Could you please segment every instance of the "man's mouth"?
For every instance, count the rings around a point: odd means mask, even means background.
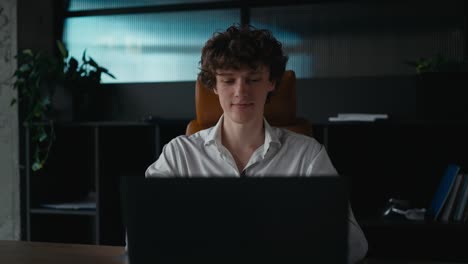
[[[232,105],[233,107],[242,108],[247,108],[253,106],[253,103],[233,103]]]

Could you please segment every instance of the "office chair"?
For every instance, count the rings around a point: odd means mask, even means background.
[[[296,117],[296,79],[294,71],[288,70],[284,74],[281,82],[271,97],[269,102],[265,104],[265,109],[264,116],[270,125],[283,128],[312,137],[312,128],[309,122],[305,119]],[[213,91],[206,88],[201,81],[197,80],[196,85],[195,99],[196,109],[196,119],[191,121],[186,128],[186,135],[190,135],[204,129],[214,126],[221,116],[223,112],[217,95]]]

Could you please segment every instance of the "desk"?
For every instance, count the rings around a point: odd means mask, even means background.
[[[124,264],[128,263],[124,254],[124,247],[111,246],[84,245],[34,242],[16,241],[0,241],[0,263],[11,264],[83,264]]]
[[[17,264],[104,264],[128,264],[127,258],[124,254],[124,247],[112,246],[90,245],[65,244],[57,243],[30,242],[20,241],[4,241],[0,240],[0,263]],[[366,264],[448,264],[448,262],[431,262],[380,260],[374,259],[370,259],[363,262]]]
[[[391,260],[371,259],[367,259],[361,264],[464,264],[464,262],[448,262],[430,261],[413,261],[395,260]]]

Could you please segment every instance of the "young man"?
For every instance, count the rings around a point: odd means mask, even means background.
[[[235,175],[247,177],[256,177],[266,175],[290,176],[337,175],[324,147],[313,138],[270,126],[264,118],[264,105],[281,80],[288,58],[284,54],[281,43],[276,40],[268,30],[261,30],[250,27],[241,27],[231,26],[224,32],[214,34],[206,43],[202,51],[200,72],[198,78],[208,88],[218,95],[223,114],[215,126],[189,136],[179,136],[164,146],[162,153],[157,161],[148,167],[146,177],[182,176],[203,175],[210,176]],[[367,242],[350,209],[349,220],[349,262],[354,263],[364,258],[367,251]]]

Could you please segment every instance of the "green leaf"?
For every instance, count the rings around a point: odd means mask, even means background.
[[[16,98],[13,98],[10,103],[10,106],[12,106],[17,102]]]
[[[32,166],[33,167],[31,167],[33,171],[37,171],[41,169],[42,168],[42,164],[38,161],[35,161]]]
[[[68,71],[71,72],[69,71],[73,72],[77,70],[76,69],[78,68],[78,61],[73,57],[71,57],[69,61],[69,67]]]
[[[59,40],[56,41],[56,42],[61,55],[63,59],[67,58],[68,56],[68,52],[63,43]]]
[[[90,57],[89,58],[89,64],[94,67],[97,68],[99,68],[98,64]]]
[[[40,117],[42,115],[43,109],[41,104],[39,103],[38,103],[34,106],[33,113],[34,117]]]
[[[38,140],[40,142],[42,142],[48,138],[48,137],[47,133],[43,130],[41,130],[39,135]]]
[[[36,60],[40,60],[42,57],[42,52],[40,51],[38,52],[37,52],[35,56]]]
[[[27,72],[31,70],[31,66],[28,64],[23,64],[23,66],[22,64],[18,70],[20,72]]]
[[[114,79],[116,79],[114,75],[110,73],[107,69],[103,67],[99,67],[100,71],[104,73]]]
[[[116,77],[112,74],[108,72],[104,72],[104,73],[114,79],[116,79]]]
[[[15,82],[15,84],[19,85],[25,82],[25,79],[23,78],[17,78]]]
[[[26,49],[22,51],[23,54],[31,56],[34,56],[32,50],[30,49]]]
[[[40,85],[41,79],[42,78],[38,77],[35,82],[35,86],[38,90],[40,87]]]
[[[47,106],[50,105],[51,102],[49,96],[45,96],[42,100],[42,102],[41,102],[43,106]]]
[[[86,56],[86,48],[83,52],[82,59],[83,62],[87,63]]]

